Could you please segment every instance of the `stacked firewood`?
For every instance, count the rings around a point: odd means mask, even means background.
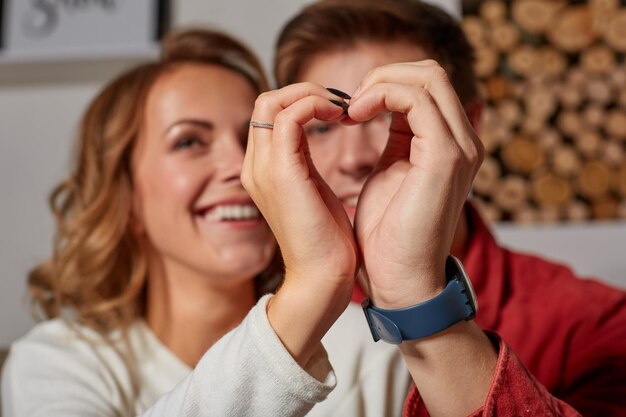
[[[488,153],[474,183],[475,201],[487,219],[493,221],[539,222],[626,218],[626,4],[617,0],[591,0],[580,2],[556,0],[496,0],[476,1],[464,0],[463,27],[476,51],[476,72],[482,81],[485,106],[479,132]]]

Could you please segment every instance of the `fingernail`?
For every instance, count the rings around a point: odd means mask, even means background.
[[[340,90],[333,88],[326,88],[328,91],[335,95],[344,99],[350,100],[351,98],[351,96],[344,92]]]
[[[337,100],[329,99],[330,102],[344,109],[344,114],[347,114],[349,106],[349,104],[342,101]]]
[[[354,98],[359,94],[361,87],[360,83],[359,85],[355,91],[353,92],[352,97],[353,98]]]

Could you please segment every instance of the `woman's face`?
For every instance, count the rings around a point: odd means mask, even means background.
[[[240,177],[250,117],[257,94],[248,81],[237,73],[219,66],[199,64],[183,64],[158,78],[148,95],[145,112],[144,124],[133,153],[134,212],[139,231],[146,237],[161,260],[167,274],[176,278],[182,274],[190,274],[215,278],[220,285],[230,285],[252,277],[262,271],[269,263],[275,248],[275,242],[270,230],[241,184]]]

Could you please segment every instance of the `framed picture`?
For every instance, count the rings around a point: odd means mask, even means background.
[[[1,52],[3,48],[4,32],[4,26],[3,24],[4,20],[3,16],[4,16],[3,10],[4,12],[4,0],[0,0],[0,52]]]
[[[21,62],[28,61],[85,59],[150,55],[156,53],[158,40],[167,28],[169,17],[169,0],[0,0],[0,62]]]

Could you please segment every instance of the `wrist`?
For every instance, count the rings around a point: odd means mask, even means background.
[[[285,278],[284,282],[294,282],[299,281],[300,289],[309,286],[318,288],[322,285],[329,288],[330,291],[336,291],[348,286],[351,293],[359,266],[358,257],[356,249],[348,253],[343,253],[339,250],[334,253],[325,253],[314,258],[283,253],[283,260],[285,268]]]
[[[468,343],[472,346],[482,346],[485,352],[488,345],[493,349],[493,345],[488,338],[476,323],[474,319],[465,321],[461,321],[444,330],[426,338],[413,340],[405,340],[399,346],[400,352],[406,357],[411,357],[414,361],[431,359],[430,360],[437,358],[433,355],[441,353],[443,348],[458,349],[455,345],[461,341]],[[485,344],[484,341],[489,341],[489,345]],[[441,361],[445,360],[442,354]]]
[[[398,344],[405,340],[415,340],[429,337],[441,332],[461,321],[467,321],[475,317],[478,308],[475,293],[459,259],[449,256],[446,262],[445,273],[447,283],[443,291],[427,300],[407,306],[401,307],[400,303],[393,302],[397,308],[385,308],[373,304],[371,299],[363,300],[363,309],[375,342],[381,339],[389,343]]]
[[[429,300],[437,296],[445,289],[447,281],[445,275],[445,268],[437,269],[430,269],[426,271],[416,272],[408,276],[379,279],[374,279],[370,278],[370,297],[372,304],[379,308],[390,309],[397,309],[409,307]],[[386,284],[378,284],[382,282]]]
[[[498,352],[487,336],[473,320],[460,322],[441,332],[425,339],[404,341],[400,346],[400,351],[424,402],[432,414],[445,415],[469,415],[484,404],[495,375],[498,357]]]
[[[314,321],[321,317],[328,318],[334,321],[345,309],[350,301],[355,281],[354,277],[341,277],[326,275],[321,272],[306,274],[297,274],[287,271],[283,284],[278,290],[274,297],[289,303],[293,309],[306,315],[311,314]]]
[[[322,289],[306,284],[320,282],[320,277],[302,277],[286,276],[284,284],[269,301],[267,307],[267,315],[271,326],[288,351],[301,366],[305,367],[312,356],[317,350],[324,335],[345,309],[350,301],[352,287],[340,286],[331,291],[328,287],[334,286],[322,285]]]

